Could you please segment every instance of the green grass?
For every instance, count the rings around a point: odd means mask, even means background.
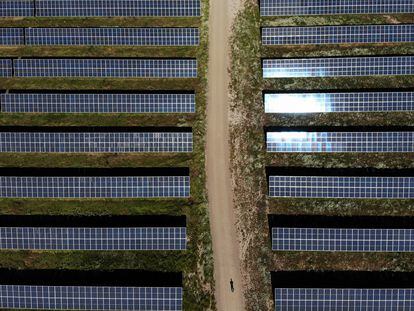
[[[43,268],[70,269],[142,269],[152,271],[171,271],[183,273],[184,293],[184,310],[215,310],[213,268],[211,242],[205,187],[204,154],[204,145],[208,50],[208,0],[202,0],[203,17],[199,18],[62,18],[49,19],[45,18],[4,19],[0,20],[0,27],[92,27],[96,26],[165,27],[199,27],[201,35],[199,47],[168,48],[136,47],[0,47],[0,57],[138,57],[143,58],[162,57],[173,57],[198,58],[198,79],[98,79],[46,78],[22,78],[0,79],[1,90],[37,90],[115,91],[195,90],[196,96],[197,110],[195,114],[0,114],[0,126],[177,126],[192,127],[194,138],[194,152],[190,154],[47,154],[3,154],[0,158],[0,167],[189,167],[191,180],[191,199],[157,199],[153,200],[139,199],[74,200],[34,199],[0,199],[0,214],[37,215],[186,215],[187,219],[188,250],[184,252],[53,252],[7,251],[0,252],[0,267],[12,267],[18,269]]]
[[[397,169],[410,168],[414,168],[414,161],[412,161],[412,154],[408,153],[397,154],[393,153],[373,153],[360,155],[351,153],[344,153],[330,154],[326,153],[316,154],[294,154],[275,153],[267,155],[266,165],[278,167],[282,166],[328,168],[346,168],[350,167],[359,168],[375,168],[379,169],[390,168]]]
[[[324,126],[413,126],[413,113],[345,113],[285,115],[264,115],[262,91],[294,92],[299,91],[347,90],[411,88],[414,83],[414,76],[289,79],[262,79],[261,59],[276,57],[311,57],[387,55],[414,55],[414,44],[373,44],[298,46],[262,47],[260,40],[260,26],[324,25],[345,24],[376,24],[412,22],[414,15],[397,15],[387,16],[369,15],[266,18],[260,18],[256,0],[245,0],[244,10],[237,16],[232,43],[231,89],[233,98],[231,135],[232,151],[232,170],[237,211],[243,251],[242,269],[247,281],[246,292],[247,310],[274,310],[270,279],[270,272],[284,270],[381,270],[414,271],[413,256],[408,254],[368,254],[271,252],[268,218],[268,214],[308,215],[380,215],[399,216],[414,215],[414,200],[291,199],[267,198],[266,166],[289,167],[344,168],[352,167],[395,168],[413,168],[412,154],[371,154],[367,155],[347,154],[266,154],[265,149],[264,127],[269,126],[291,127]]]
[[[24,154],[4,153],[0,158],[0,167],[50,167],[51,163],[56,167],[71,167],[75,168],[82,167],[166,167],[188,167],[191,159],[191,154],[186,153],[180,154],[172,154],[168,153],[164,154],[154,153],[132,154],[114,154],[110,153],[106,154],[62,154],[50,153]]]
[[[0,52],[0,57],[34,57],[35,54],[39,57],[80,57],[91,58],[96,57],[100,58],[111,57],[126,58],[130,57],[139,58],[153,57],[160,58],[170,57],[185,58],[192,58],[196,55],[197,47],[141,47],[138,51],[136,47],[126,46],[116,46],[112,47],[104,46],[63,46],[65,47],[57,46],[53,47],[47,46],[15,46],[11,47],[3,47]]]

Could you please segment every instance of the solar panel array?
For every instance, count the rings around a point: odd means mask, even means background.
[[[347,93],[282,93],[264,94],[265,113],[306,113],[329,112],[381,112],[404,111],[414,111],[414,92],[351,92]]]
[[[294,153],[303,152],[315,153],[322,152],[328,153],[343,152],[414,152],[414,132],[267,132],[267,152],[290,152]]]
[[[13,74],[13,64],[11,59],[0,59],[0,77],[11,77]]]
[[[162,93],[136,94],[82,94],[60,93],[9,93],[0,95],[1,112],[48,113],[195,113],[195,94],[166,94]]]
[[[263,78],[269,78],[310,77],[330,77],[353,76],[398,75],[414,75],[414,56],[387,56],[385,57],[368,57],[324,58],[285,59],[263,59]]]
[[[14,62],[14,77],[102,77],[125,78],[197,78],[197,60],[193,59],[16,59]]]
[[[68,153],[108,153],[106,152],[119,153],[148,152],[192,152],[193,144],[193,136],[191,132],[116,132],[109,133],[89,132],[0,132],[0,152],[20,152],[33,153],[37,152]]]
[[[27,250],[186,250],[186,227],[143,227],[121,228],[68,228],[64,227],[60,228],[52,227],[0,227],[0,249]]]
[[[32,0],[4,0],[0,1],[0,17],[20,17],[33,16],[34,14],[34,1]]]
[[[346,14],[370,14],[393,13],[414,13],[414,3],[410,0],[378,0],[374,1],[362,0],[333,0],[329,1],[319,0],[260,0],[260,12],[262,16],[280,16],[313,15]]]
[[[36,16],[64,16],[71,17],[94,16],[142,16],[170,16],[175,17],[196,16],[200,16],[200,0],[112,0],[36,0]]]
[[[414,177],[355,177],[321,176],[269,176],[269,196],[274,197],[318,198],[359,198],[404,199],[410,199],[414,198]]]
[[[20,45],[24,44],[24,29],[22,28],[0,28],[0,45]]]
[[[401,42],[414,42],[414,24],[407,24],[405,25],[364,25],[342,26],[323,26],[301,27],[268,27],[262,28],[262,44],[267,45],[299,45],[322,44],[360,43],[378,43]]]
[[[195,17],[200,16],[201,10],[200,0],[15,0],[11,1],[3,0],[0,3],[0,17],[34,16],[45,17],[86,17],[90,16],[103,17],[112,17],[116,16],[135,17],[153,16],[164,17]]]
[[[385,310],[389,311],[410,310],[414,309],[414,289],[406,288],[402,289],[385,289],[379,288],[375,289],[353,288],[275,288],[275,306],[277,311],[313,311],[317,310],[356,311]]]
[[[65,177],[4,176],[0,176],[0,197],[5,198],[162,198],[171,197],[184,198],[190,196],[190,176],[119,176],[121,177],[109,176]]]
[[[371,229],[349,228],[297,228],[277,227],[272,229],[272,249],[276,251],[320,251],[361,252],[414,252],[414,229]]]
[[[183,291],[181,287],[134,287],[92,286],[57,286],[23,285],[0,285],[0,308],[5,309],[32,309],[55,310],[129,310],[144,311],[153,310],[176,311],[182,310]]]
[[[198,28],[131,28],[106,27],[98,28],[0,28],[0,45],[96,45],[100,46],[104,45],[137,46],[197,46],[199,43],[199,32]]]

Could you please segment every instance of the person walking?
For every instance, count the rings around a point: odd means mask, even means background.
[[[232,279],[231,278],[230,283],[231,292],[234,292],[234,283]]]

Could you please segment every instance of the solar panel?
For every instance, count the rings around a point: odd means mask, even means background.
[[[19,17],[34,16],[34,1],[32,0],[13,0],[9,1],[7,0],[4,0],[0,1],[0,17]]]
[[[10,59],[0,59],[0,77],[11,77],[13,73],[13,69],[12,60]]]
[[[371,229],[349,228],[302,228],[274,227],[272,230],[272,249],[275,251],[309,251],[352,252],[414,252],[414,229]]]
[[[286,152],[293,153],[306,152],[312,153],[359,152],[414,152],[414,132],[302,132],[266,132],[267,142],[267,152]]]
[[[175,17],[196,16],[200,16],[200,0],[36,0],[36,16],[62,16],[73,17],[96,16],[125,16],[129,17],[142,16],[140,17],[149,16],[171,16]]]
[[[197,78],[197,60],[193,59],[16,59],[14,62],[14,75],[17,77],[103,77],[126,78]]]
[[[154,198],[181,197],[185,198],[190,196],[190,176],[184,176],[106,176],[64,177],[12,176],[0,176],[0,197],[7,198]]]
[[[117,28],[100,27],[102,28],[30,28],[26,29],[26,44],[30,45],[118,45],[127,46],[131,45],[138,46],[195,46],[199,44],[199,32],[198,28]]]
[[[0,152],[13,152],[34,153],[38,152],[65,153],[107,153],[105,152],[118,153],[149,152],[192,152],[193,144],[193,136],[191,132],[115,132],[111,133],[93,132],[0,132]]]
[[[388,56],[384,57],[357,57],[335,58],[315,58],[293,59],[263,59],[263,78],[269,78],[310,77],[330,77],[353,76],[376,76],[399,75],[410,75],[414,74],[414,56]]]
[[[110,251],[115,250],[186,250],[186,227],[142,227],[120,228],[98,228],[34,227],[0,227],[0,249],[27,250],[98,250],[102,251],[106,250]]]
[[[298,45],[321,44],[361,43],[379,43],[402,42],[414,42],[414,24],[405,24],[403,25],[364,25],[342,26],[324,26],[302,27],[268,27],[262,28],[262,43],[265,45]]]
[[[370,198],[393,199],[409,199],[414,198],[414,177],[356,177],[322,176],[269,176],[269,197],[286,197],[309,198],[357,198],[366,199]]]
[[[183,292],[181,287],[124,287],[102,286],[71,286],[19,285],[0,285],[0,308],[5,309],[31,309],[54,310],[130,310],[143,311],[154,310],[177,311],[182,310],[182,306]]]
[[[0,45],[19,45],[24,44],[24,29],[22,28],[0,28]]]
[[[195,94],[170,94],[166,93],[132,94],[82,94],[60,93],[9,93],[5,94],[0,94],[1,112],[48,113],[195,113]]]
[[[412,310],[414,307],[414,289],[404,288],[398,289],[392,288],[386,289],[380,288],[376,289],[352,288],[275,288],[275,311],[311,311],[334,310],[360,311],[381,310]]]
[[[306,113],[329,112],[381,112],[404,111],[414,111],[414,92],[352,92],[348,93],[270,93],[264,95],[265,113]]]
[[[272,16],[319,15],[342,14],[370,14],[393,13],[414,13],[414,3],[410,0],[377,0],[373,1],[365,0],[333,0],[329,1],[321,0],[260,0],[260,10],[261,16]]]

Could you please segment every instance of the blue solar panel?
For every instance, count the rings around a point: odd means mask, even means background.
[[[310,77],[329,77],[354,76],[414,75],[414,56],[388,56],[384,57],[357,57],[335,58],[315,58],[293,59],[263,59],[263,77],[268,78]]]
[[[404,111],[414,111],[414,92],[351,92],[347,93],[270,93],[264,95],[265,113],[306,113],[329,112],[381,112]]]
[[[262,43],[265,45],[298,45],[321,44],[361,43],[379,43],[402,42],[414,42],[414,24],[405,24],[403,25],[364,25],[342,26],[323,26],[301,27],[266,27],[262,29]]]
[[[88,132],[0,132],[0,152],[19,152],[34,153],[38,152],[67,153],[123,153],[146,152],[192,152],[193,146],[193,136],[191,132],[126,132],[110,133]]]
[[[366,199],[370,198],[393,199],[410,199],[414,198],[414,177],[350,177],[328,176],[269,176],[269,196],[274,197],[318,198],[357,198]]]
[[[19,45],[24,44],[24,29],[22,28],[0,28],[0,45]]]
[[[14,75],[17,77],[103,77],[126,78],[197,78],[197,60],[193,59],[16,59],[14,62]]]
[[[370,14],[393,13],[414,13],[414,5],[412,0],[377,0],[373,1],[367,0],[332,0],[328,1],[324,0],[260,0],[260,11],[262,16],[315,15],[342,14]]]
[[[199,32],[198,28],[122,28],[114,27],[110,28],[104,27],[99,28],[30,28],[26,29],[26,44],[29,45],[120,45],[124,46],[128,45],[143,46],[195,46],[199,44]]]
[[[181,197],[185,198],[190,196],[190,176],[125,176],[115,177],[111,176],[95,177],[37,177],[30,176],[26,177],[18,176],[0,176],[0,197],[7,198],[150,198]]]
[[[196,16],[200,16],[200,0],[36,0],[36,16],[66,16],[71,17],[94,16],[128,16],[132,17],[137,16],[171,16],[175,17]]]
[[[370,152],[414,152],[414,132],[295,132],[267,132],[266,136],[267,148],[267,152],[285,152],[298,153],[305,152],[314,153],[323,152],[327,153],[344,152],[361,152],[365,153]]]
[[[323,311],[327,310],[332,311],[369,311],[373,310],[378,311],[406,311],[414,309],[414,289],[383,289],[343,288],[275,288],[275,311]]]
[[[0,2],[0,17],[19,17],[34,16],[34,1],[32,0],[3,0],[1,1]]]
[[[0,308],[5,309],[31,309],[54,310],[126,310],[147,311],[151,310],[178,311],[182,310],[183,291],[181,287],[124,287],[102,286],[62,286],[6,285],[0,285]]]
[[[186,250],[186,227],[142,227],[120,228],[86,228],[74,227],[70,228],[64,227],[0,227],[0,249],[27,250],[100,250],[104,251],[119,250]]]
[[[350,228],[300,228],[276,227],[272,229],[272,249],[275,251],[314,251],[347,252],[414,252],[414,229],[372,229]]]
[[[48,113],[195,113],[195,94],[175,94],[161,93],[139,94],[82,94],[60,93],[9,93],[5,94],[0,94],[1,112]]]
[[[11,77],[13,73],[13,63],[11,59],[0,59],[0,77]]]

